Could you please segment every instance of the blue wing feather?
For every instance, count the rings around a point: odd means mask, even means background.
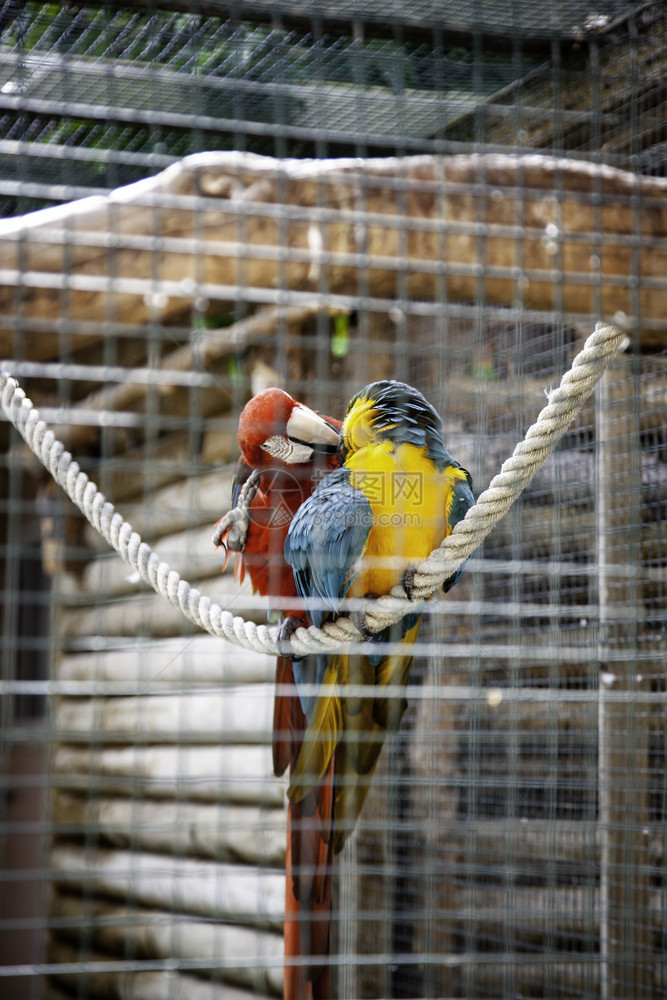
[[[467,479],[457,482],[453,488],[447,503],[447,519],[450,532],[458,522],[464,518],[467,512],[476,503],[472,489],[472,482],[469,475]],[[464,570],[466,564],[465,561],[454,574],[443,583],[442,589],[444,593],[450,590],[459,580]]]
[[[314,624],[320,626],[328,612],[337,613],[341,600],[349,589],[354,575],[353,567],[364,551],[373,520],[372,509],[365,495],[351,486],[349,470],[341,469],[329,474],[301,506],[292,520],[284,546],[285,559],[292,567],[297,591],[304,601]],[[310,719],[328,661],[326,655],[293,661],[294,676],[304,712]]]
[[[320,625],[327,611],[335,613],[339,611],[340,600],[345,596],[352,582],[354,565],[363,554],[373,522],[372,508],[366,496],[351,485],[349,470],[343,468],[329,474],[301,506],[293,518],[286,538],[284,552],[286,561],[292,566],[297,591],[307,605],[313,624]]]

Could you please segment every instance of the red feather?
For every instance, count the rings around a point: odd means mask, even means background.
[[[238,437],[241,454],[235,476],[234,499],[254,469],[261,471],[256,491],[250,503],[248,530],[242,552],[236,552],[235,578],[241,582],[247,572],[255,592],[268,597],[285,614],[309,622],[296,591],[291,568],[283,558],[284,543],[292,517],[313,490],[320,478],[340,465],[339,452],[332,447],[334,435],[326,432],[326,426],[337,435],[342,422],[329,417],[319,417],[280,389],[270,388],[251,399],[240,415]],[[286,859],[284,1000],[328,1000],[330,983],[328,965],[332,878],[332,837],[334,760],[323,782],[300,803],[289,803]],[[293,766],[299,755],[307,723],[295,685],[291,659],[277,657],[272,743],[274,772],[278,776]],[[306,457],[308,425],[313,415],[324,424],[319,429],[322,440],[314,443],[313,453]],[[227,547],[230,529],[225,530],[219,542],[226,547],[225,567],[233,551]]]

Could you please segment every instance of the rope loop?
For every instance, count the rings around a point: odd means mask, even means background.
[[[250,650],[274,655],[291,650],[294,656],[334,651],[364,639],[348,615],[316,627],[300,628],[278,648],[278,627],[253,623],[231,614],[172,571],[115,510],[47,426],[21,387],[4,366],[0,374],[1,408],[41,462],[103,538],[149,586],[175,606],[194,624],[211,634]],[[428,599],[466,560],[508,510],[567,430],[625,339],[625,332],[614,326],[599,322],[556,389],[548,392],[548,402],[489,485],[449,536],[416,569],[413,580],[413,600],[408,600],[401,586],[395,586],[390,594],[366,603],[364,608],[366,628],[373,634],[398,621],[419,602]],[[236,508],[224,517],[215,530],[218,539],[228,525],[241,532],[246,522],[257,476],[247,481]]]

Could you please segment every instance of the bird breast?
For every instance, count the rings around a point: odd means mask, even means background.
[[[347,458],[345,465],[350,469],[352,485],[366,495],[373,512],[373,523],[368,539],[360,572],[350,590],[349,597],[387,594],[395,584],[400,582],[406,569],[424,559],[440,543],[447,533],[446,503],[451,484],[446,473],[439,471],[428,456],[427,449],[410,444],[395,445],[390,441],[362,449]]]

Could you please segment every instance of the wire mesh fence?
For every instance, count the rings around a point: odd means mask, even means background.
[[[447,446],[482,492],[530,425],[599,317],[626,327],[629,341],[558,447],[469,562],[458,585],[424,612],[400,730],[387,739],[354,834],[332,864],[331,997],[666,997],[664,964],[666,512],[665,337],[667,238],[664,113],[665,13],[662,5],[556,3],[197,3],[76,5],[0,4],[0,356],[78,463],[163,560],[224,608],[260,624],[275,604],[237,580],[211,541],[214,523],[230,507],[239,414],[251,395],[277,384],[317,411],[342,419],[352,394],[377,379],[401,379],[422,391],[443,417]],[[283,990],[287,781],[272,774],[271,744],[276,659],[203,634],[124,566],[5,422],[1,422],[2,703],[0,849],[0,992],[13,999],[277,997]]]

